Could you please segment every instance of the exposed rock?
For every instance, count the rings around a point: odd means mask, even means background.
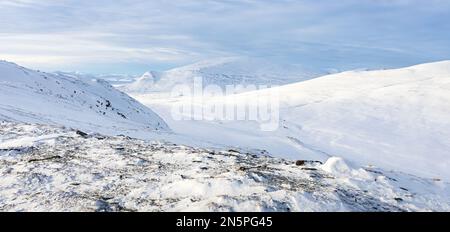
[[[79,130],[78,131],[77,129],[76,134],[84,138],[88,138],[88,134]]]

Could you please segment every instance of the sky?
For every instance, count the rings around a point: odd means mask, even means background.
[[[0,59],[15,62],[28,67],[48,71],[60,70],[93,73],[111,73],[138,74],[150,70],[160,71],[204,60],[232,56],[258,57],[277,63],[287,63],[322,68],[350,69],[357,68],[398,67],[427,62],[450,59],[450,1],[444,0],[237,0],[94,0],[0,0]]]

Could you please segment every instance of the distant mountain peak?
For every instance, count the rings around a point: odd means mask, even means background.
[[[127,84],[120,87],[123,91],[133,93],[164,92],[170,91],[173,87],[179,84],[184,84],[189,85],[193,83],[195,77],[201,77],[205,85],[213,84],[223,87],[227,85],[238,85],[242,84],[247,85],[279,85],[292,83],[310,79],[327,73],[324,71],[316,71],[297,65],[275,63],[261,58],[237,57],[224,57],[201,61],[188,65],[172,69],[162,72],[148,72],[136,79],[134,83]]]

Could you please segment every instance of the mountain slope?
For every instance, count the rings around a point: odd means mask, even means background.
[[[309,79],[325,73],[320,70],[309,70],[308,68],[291,65],[284,65],[272,63],[261,59],[240,57],[228,57],[224,58],[220,58],[204,61],[162,72],[148,72],[138,79],[133,83],[124,85],[119,88],[129,93],[145,93],[170,91],[175,85],[180,84],[192,85],[195,77],[201,77],[204,85],[217,85],[221,87],[228,85],[235,85],[242,84],[247,85],[251,84],[256,85],[278,85],[296,82]]]
[[[357,168],[347,164],[344,160],[334,157],[322,165],[316,162],[298,162],[229,150],[207,150],[169,143],[143,141],[120,136],[103,136],[98,134],[86,137],[79,136],[72,130],[41,125],[0,122],[0,198],[0,211],[221,211],[274,211],[278,212],[297,211],[450,211],[449,183],[437,180],[424,179],[397,172],[393,172],[369,167]]]
[[[324,153],[343,157],[358,164],[371,164],[385,168],[399,170],[423,176],[450,179],[450,108],[450,61],[415,66],[403,69],[361,72],[350,72],[328,76],[303,83],[280,87],[279,91],[283,100],[281,112],[283,122],[280,133],[303,143],[319,149]]]
[[[51,74],[30,70],[11,63],[0,61],[0,118],[12,121],[32,122],[50,124],[57,124],[92,131],[112,134],[127,133],[137,130],[150,131],[169,131],[168,127],[162,119],[149,109],[122,92],[118,91],[105,81],[96,79],[88,80],[83,80],[59,74]]]
[[[136,99],[151,107],[163,117],[175,132],[220,145],[242,147],[249,149],[264,149],[275,156],[300,159],[314,159],[324,161],[331,156],[338,156],[358,165],[373,165],[387,169],[391,169],[428,177],[450,180],[450,60],[399,69],[374,71],[353,71],[330,75],[298,83],[282,86],[268,90],[262,90],[231,96],[206,99],[194,99],[198,104],[214,105],[218,102],[226,105],[230,100],[239,99],[240,104],[252,103],[259,99],[270,99],[269,95],[276,90],[280,101],[280,126],[275,132],[261,132],[259,123],[250,121],[182,121],[172,120],[171,108],[172,104],[189,103],[192,99],[184,97],[164,101],[152,99],[145,95],[135,95]],[[195,128],[203,128],[200,134]]]

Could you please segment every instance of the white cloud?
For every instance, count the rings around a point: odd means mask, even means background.
[[[155,46],[140,48],[109,43],[107,38],[112,35],[108,34],[64,33],[60,34],[0,34],[0,43],[9,45],[0,47],[0,56],[4,59],[5,57],[18,62],[22,62],[31,63],[35,62],[40,63],[51,62],[52,64],[94,62],[125,62],[134,61],[143,62],[166,61],[177,62],[194,56],[200,56],[194,52],[184,50],[171,47]]]
[[[156,0],[152,1],[138,0],[97,1],[77,0],[1,0],[0,8],[0,59],[7,58],[40,66],[47,62],[49,67],[65,63],[98,63],[137,62],[177,64],[187,63],[209,57],[237,55],[262,56],[285,56],[291,62],[311,62],[304,56],[309,56],[319,61],[321,56],[334,56],[352,62],[352,56],[361,55],[353,59],[364,64],[394,62],[399,64],[436,59],[449,58],[450,46],[449,1],[433,0],[429,1],[411,0],[344,0],[340,1],[328,0],[317,1],[295,0],[281,0],[277,1],[261,0]]]

